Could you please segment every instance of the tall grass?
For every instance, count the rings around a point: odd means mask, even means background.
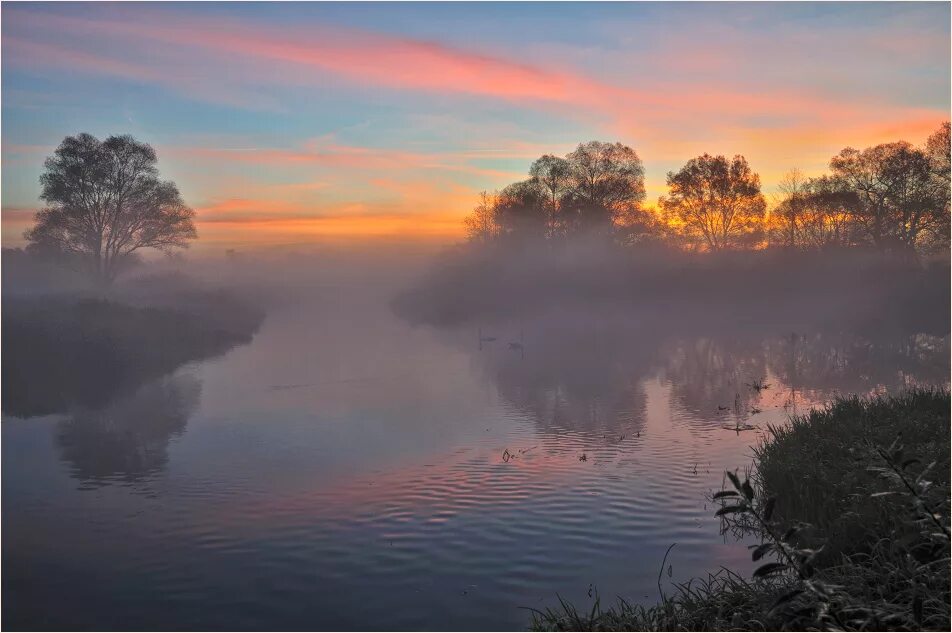
[[[764,495],[776,497],[775,518],[787,527],[794,522],[808,522],[813,528],[800,536],[800,543],[825,544],[823,560],[833,562],[837,555],[867,553],[885,535],[904,537],[917,528],[909,524],[903,496],[885,487],[881,471],[873,470],[883,466],[879,450],[889,447],[898,438],[904,449],[903,461],[917,459],[905,467],[915,475],[934,461],[927,478],[931,483],[924,494],[943,509],[943,515],[948,519],[950,454],[949,400],[948,392],[933,390],[913,390],[891,398],[860,399],[855,396],[838,400],[831,407],[792,419],[789,425],[769,428],[769,440],[756,449],[755,482]]]
[[[752,547],[752,559],[761,563],[750,581],[726,571],[676,586],[676,594],[651,607],[635,606],[623,601],[603,611],[598,600],[592,610],[583,614],[564,602],[560,608],[534,612],[532,627],[537,630],[950,630],[949,435],[950,394],[942,389],[913,390],[896,397],[842,398],[826,409],[793,419],[788,426],[771,429],[769,438],[756,451],[753,478],[741,480],[735,473],[727,473],[732,487],[716,494],[727,528],[759,534],[762,544]]]

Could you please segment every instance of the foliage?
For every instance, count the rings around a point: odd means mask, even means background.
[[[548,215],[548,237],[554,236],[561,230],[559,226],[560,220],[559,214],[562,200],[571,190],[573,186],[572,177],[572,164],[566,159],[547,154],[533,162],[529,170],[530,177],[536,185],[546,196],[546,208]]]
[[[780,220],[773,228],[773,243],[784,247],[808,250],[827,250],[860,246],[865,242],[861,228],[852,219],[852,214],[858,203],[857,194],[842,180],[827,175],[798,182],[792,172],[780,187],[785,196],[773,210],[773,215]]]
[[[582,144],[563,158],[550,155],[543,155],[530,166],[528,180],[512,184],[494,193],[483,192],[473,214],[465,220],[470,241],[483,244],[499,242],[508,244],[550,239],[558,239],[581,234],[610,234],[619,226],[632,225],[638,218],[645,197],[643,164],[635,151],[619,143],[592,141]]]
[[[949,462],[949,392],[915,389],[898,397],[861,400],[855,397],[838,401],[825,410],[792,420],[789,427],[773,429],[770,439],[757,451],[754,481],[728,472],[731,487],[713,495],[723,504],[717,512],[729,527],[761,535],[762,543],[752,547],[752,560],[761,562],[749,582],[730,572],[721,572],[702,580],[676,585],[676,594],[651,607],[634,606],[624,601],[603,611],[598,600],[586,614],[563,602],[560,609],[534,613],[532,627],[538,630],[948,630],[950,625]]]
[[[932,195],[934,199],[940,203],[939,213],[945,221],[933,237],[935,247],[940,247],[949,243],[950,215],[950,204],[952,204],[952,192],[950,186],[950,148],[950,122],[946,121],[928,138],[925,149],[930,162]],[[944,205],[940,204],[944,201]]]
[[[669,172],[667,179],[670,195],[661,199],[660,204],[663,211],[678,222],[683,237],[690,241],[700,242],[710,250],[719,250],[751,244],[757,239],[761,221],[766,211],[766,202],[760,190],[760,178],[750,168],[745,158],[738,155],[729,161],[723,156],[704,155],[690,160],[679,172]]]
[[[523,241],[540,238],[546,235],[550,214],[546,206],[547,200],[544,192],[531,179],[509,185],[496,195],[494,208],[495,220],[501,233],[509,239]]]
[[[900,140],[861,150],[846,148],[830,160],[830,173],[809,178],[794,168],[779,184],[779,195],[770,209],[761,191],[760,179],[742,155],[731,158],[706,154],[689,160],[680,170],[667,174],[668,195],[660,197],[657,210],[645,206],[644,168],[637,152],[624,144],[593,141],[581,144],[564,158],[546,154],[535,161],[529,169],[529,179],[493,193],[482,192],[479,204],[465,221],[471,243],[486,245],[522,245],[528,242],[576,239],[583,235],[610,235],[617,244],[634,245],[665,243],[678,248],[711,251],[773,247],[813,251],[866,247],[914,259],[922,254],[942,253],[948,247],[950,220],[950,164],[949,123],[945,121],[921,148]]]
[[[592,141],[580,145],[565,157],[570,166],[570,193],[563,202],[560,214],[570,231],[608,230],[619,217],[637,208],[645,199],[644,170],[641,160],[634,150],[622,144]]]
[[[930,157],[926,152],[903,141],[878,145],[861,151],[848,147],[830,161],[830,166],[834,177],[844,182],[847,188],[855,193],[857,201],[851,213],[853,219],[872,243],[880,249],[911,250],[942,235],[949,221],[944,213],[948,197],[940,198],[941,191],[935,187]]]
[[[870,497],[883,489],[879,474],[867,468],[881,466],[880,448],[889,447],[899,434],[907,455],[936,461],[936,476],[944,479],[944,484],[934,486],[929,495],[944,496],[947,506],[949,494],[948,480],[950,443],[948,398],[940,393],[929,391],[913,391],[898,397],[865,400],[854,397],[839,400],[832,407],[792,419],[789,425],[770,428],[770,440],[755,450],[757,487],[766,495],[777,497],[776,519],[788,528],[795,520],[812,524],[816,533],[824,537],[829,558],[838,554],[867,553],[882,535],[901,532],[905,520],[891,495]],[[818,546],[820,539],[805,533],[799,541]],[[915,463],[906,468],[918,468]]]
[[[538,631],[686,631],[775,630],[769,621],[761,619],[782,591],[776,582],[759,579],[748,580],[726,569],[722,569],[703,578],[675,584],[675,593],[657,605],[645,606],[633,604],[622,598],[609,608],[604,610],[597,595],[591,609],[581,612],[574,606],[560,599],[560,608],[534,612],[530,629]]]
[[[4,367],[16,367],[15,371],[3,371],[3,413],[20,416],[41,415],[63,411],[75,405],[98,407],[110,401],[118,393],[132,390],[144,382],[168,372],[187,361],[217,355],[238,344],[248,342],[264,317],[258,309],[222,292],[184,294],[174,305],[141,307],[117,302],[66,295],[19,298],[3,297],[2,335],[4,342]]]
[[[89,134],[65,137],[53,155],[45,161],[45,171],[41,177],[42,198],[48,206],[36,215],[36,224],[25,233],[31,249],[83,264],[102,283],[111,283],[119,273],[133,263],[139,250],[145,248],[164,250],[183,247],[197,235],[193,222],[194,212],[183,202],[175,183],[159,180],[156,154],[152,147],[129,136],[111,136],[102,141]]]

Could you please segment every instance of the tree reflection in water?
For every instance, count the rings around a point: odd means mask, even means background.
[[[551,319],[525,329],[524,355],[503,349],[488,350],[480,356],[485,370],[497,384],[502,398],[518,410],[529,413],[544,431],[555,433],[567,431],[583,434],[589,438],[617,441],[619,437],[637,434],[643,430],[646,402],[642,381],[653,366],[653,341],[640,336],[638,331],[601,327],[577,327],[578,323],[571,320]]]
[[[95,488],[112,483],[134,484],[145,481],[164,470],[168,460],[168,444],[172,438],[182,434],[200,399],[201,383],[189,374],[179,374],[165,377],[144,385],[130,395],[121,397],[104,407],[96,409],[80,408],[73,411],[67,419],[57,425],[54,439],[62,460],[68,467],[72,476],[80,481],[83,487]]]
[[[741,424],[767,406],[798,413],[800,404],[826,401],[838,393],[869,393],[900,388],[914,384],[947,384],[949,337],[893,332],[856,333],[817,331],[809,334],[718,331],[679,334],[617,321],[561,321],[554,325],[552,319],[525,324],[525,354],[509,353],[504,348],[477,351],[478,362],[497,386],[503,399],[519,410],[530,413],[543,432],[576,432],[594,438],[637,433],[643,429],[646,404],[645,381],[656,378],[669,387],[670,406],[690,414],[684,417],[691,425]],[[484,326],[487,331],[504,331],[512,325]],[[762,381],[770,386],[764,390],[756,386]]]

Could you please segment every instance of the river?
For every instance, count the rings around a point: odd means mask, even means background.
[[[661,587],[725,567],[749,574],[748,549],[720,530],[707,495],[720,488],[725,470],[750,466],[752,450],[768,427],[831,399],[837,392],[870,393],[948,381],[948,339],[912,333],[867,335],[804,331],[712,332],[643,331],[622,319],[566,317],[535,321],[495,322],[444,330],[409,325],[391,314],[385,293],[328,287],[272,309],[253,341],[125,392],[100,409],[76,408],[53,415],[25,419],[4,415],[2,427],[3,627],[21,629],[514,629],[528,625],[530,610],[557,605],[557,594],[586,608],[597,591],[605,604],[620,595],[634,601],[655,602]]]

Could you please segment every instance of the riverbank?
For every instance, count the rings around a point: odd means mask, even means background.
[[[220,354],[237,345],[249,342],[263,320],[261,310],[225,292],[192,290],[150,305],[142,305],[132,301],[75,294],[53,294],[34,296],[4,296],[2,331],[4,346],[3,367],[4,414],[26,417],[61,412],[75,406],[99,408],[120,394],[133,391],[144,382],[173,370],[183,363]]]
[[[616,311],[645,324],[656,324],[681,329],[716,325],[757,329],[766,324],[775,331],[800,331],[813,327],[838,327],[850,331],[889,324],[906,330],[941,335],[947,334],[950,294],[948,257],[918,261],[866,250],[832,252],[762,251],[688,253],[664,247],[629,249],[582,241],[554,247],[530,246],[521,249],[483,248],[465,244],[442,255],[426,274],[395,297],[392,305],[397,315],[411,323],[438,327],[477,326],[496,319],[520,319],[585,310],[595,315]]]
[[[738,630],[948,630],[950,625],[949,544],[950,461],[949,392],[942,390],[912,390],[895,397],[839,399],[827,408],[792,420],[788,426],[770,429],[769,439],[756,450],[752,479],[741,481],[734,475],[730,489],[718,493],[725,530],[759,534],[764,542],[751,553],[761,565],[749,580],[725,570],[678,586],[657,605],[645,607],[621,601],[604,610],[597,599],[586,609],[563,603],[560,608],[534,613],[533,630],[644,630],[649,631]]]

